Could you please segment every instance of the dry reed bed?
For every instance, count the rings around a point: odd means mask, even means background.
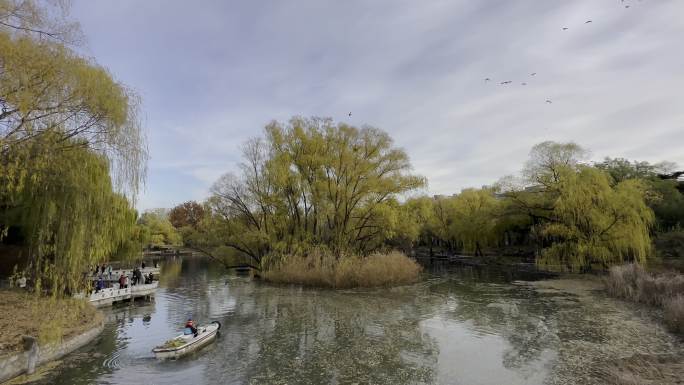
[[[605,278],[606,290],[612,295],[616,297],[661,308],[663,309],[665,322],[672,331],[679,333],[684,333],[684,275],[673,272],[654,274],[648,272],[641,266],[637,264],[627,264],[627,265],[611,267],[609,275]]]
[[[418,263],[399,252],[391,252],[387,254],[373,254],[367,257],[351,256],[344,256],[337,258],[331,254],[316,251],[304,256],[284,256],[281,261],[264,273],[264,279],[277,283],[294,283],[306,286],[319,287],[341,288],[391,286],[413,283],[419,279],[422,268]]]
[[[604,381],[605,385],[668,385],[681,384],[681,373],[684,373],[684,363],[678,355],[660,354],[637,354],[630,356],[613,360],[599,375]]]

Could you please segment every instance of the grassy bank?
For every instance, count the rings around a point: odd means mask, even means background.
[[[684,275],[676,272],[652,273],[645,270],[642,266],[634,264],[612,267],[608,276],[605,280],[606,288],[609,293],[616,297],[661,308],[663,309],[664,319],[669,328],[675,332],[684,334]]]
[[[413,283],[419,279],[422,268],[418,263],[399,252],[393,252],[386,254],[374,254],[367,257],[349,256],[338,258],[326,253],[314,252],[304,257],[296,256],[288,256],[271,268],[265,271],[263,275],[265,280],[277,283],[293,283],[316,287],[344,288],[363,287],[392,286]]]
[[[2,355],[22,349],[22,335],[36,336],[41,344],[55,342],[81,333],[91,328],[101,321],[101,314],[94,307],[82,300],[39,297],[24,291],[6,290],[0,290],[0,355]]]

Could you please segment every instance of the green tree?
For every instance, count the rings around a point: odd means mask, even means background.
[[[542,225],[552,220],[555,203],[558,197],[557,185],[560,181],[562,171],[571,170],[577,170],[590,152],[573,142],[561,143],[546,141],[533,146],[530,152],[529,158],[524,167],[520,179],[511,176],[503,178],[497,183],[498,188],[506,199],[504,206],[505,219],[500,223],[507,223],[514,232],[522,230],[527,231],[529,239],[540,248],[546,247],[546,240],[541,236],[540,229]]]
[[[649,193],[648,185],[636,179],[626,179],[616,184],[607,171],[581,163],[589,152],[574,143],[543,142],[533,148],[523,173],[523,179],[518,183],[502,184],[505,198],[504,211],[509,226],[516,222],[524,224],[520,216],[529,217],[529,234],[538,247],[538,263],[543,266],[568,270],[581,270],[594,266],[605,267],[627,260],[643,262],[650,253],[650,230],[653,224],[653,213],[646,203]],[[622,168],[623,162],[613,163]],[[627,175],[621,170],[620,175]]]
[[[431,245],[434,239],[434,230],[432,226],[434,214],[433,199],[426,197],[418,197],[409,199],[397,209],[397,213],[398,219],[395,233],[390,241],[391,244],[401,249],[407,253],[420,244]]]
[[[454,251],[456,246],[456,240],[452,231],[452,224],[455,217],[455,212],[454,201],[449,197],[444,197],[438,196],[434,198],[432,206],[433,210],[433,215],[430,216],[430,220],[428,224],[430,231],[441,246],[445,246],[449,251]],[[430,254],[432,255],[432,242],[431,244]]]
[[[542,225],[541,233],[553,242],[543,250],[539,263],[543,266],[573,270],[577,270],[597,264],[603,268],[626,261],[644,262],[651,252],[650,228],[654,220],[653,211],[646,205],[645,198],[647,187],[637,180],[626,180],[613,187],[607,174],[593,167],[583,166],[577,170],[567,167],[558,170],[558,183],[553,187],[556,198],[550,220]]]
[[[655,214],[659,231],[664,232],[684,229],[684,194],[678,188],[678,181],[669,179],[652,178],[645,183],[648,183],[650,195],[649,203]]]
[[[100,263],[116,252],[132,235],[135,219],[135,212],[126,198],[114,190],[110,179],[108,162],[104,157],[80,146],[74,146],[70,149],[54,153],[45,152],[42,147],[52,145],[43,140],[26,142],[21,147],[27,150],[13,154],[12,160],[25,163],[24,171],[28,175],[20,188],[13,194],[4,196],[3,205],[0,211],[0,223],[4,228],[14,227],[19,229],[24,237],[27,250],[27,271],[37,288],[49,288],[54,294],[77,291],[84,283],[82,273],[92,265]],[[8,179],[8,175],[0,175],[3,182]],[[37,156],[41,161],[33,163]]]
[[[36,40],[24,35],[16,36],[0,30],[0,150],[6,159],[16,147],[27,141],[41,140],[47,136],[51,137],[45,142],[54,145],[49,149],[54,153],[76,145],[88,148],[105,156],[110,163],[117,187],[126,187],[134,195],[145,172],[146,149],[138,115],[138,103],[136,95],[123,86],[114,81],[105,69],[88,60],[81,58],[64,46],[49,40]],[[0,172],[15,174],[19,178],[26,175],[16,168],[22,166],[5,159]],[[17,180],[8,187],[21,186],[21,180]]]
[[[482,248],[496,245],[500,239],[500,235],[498,231],[498,220],[500,216],[501,202],[495,197],[493,189],[465,189],[459,194],[451,199],[453,208],[450,232],[465,252],[472,253],[476,255],[482,255]]]
[[[569,168],[576,168],[589,156],[589,151],[585,149],[573,142],[561,143],[550,141],[546,141],[536,145],[531,149],[528,160],[525,164],[523,171],[523,176],[527,182],[535,186],[549,186],[550,184],[557,183],[560,177],[560,171]]]
[[[150,210],[143,213],[138,220],[138,224],[142,227],[141,231],[144,233],[147,243],[154,246],[168,245],[177,246],[182,244],[182,239],[180,233],[170,222],[168,213],[163,209],[158,209],[154,210]]]
[[[657,229],[662,232],[684,228],[684,196],[679,189],[679,184],[676,179],[664,179],[660,176],[670,174],[676,167],[675,163],[663,162],[653,164],[643,161],[631,161],[621,158],[605,158],[602,162],[595,164],[596,167],[605,171],[612,177],[614,184],[631,179],[640,180],[648,186],[647,202],[654,211],[656,217]]]
[[[393,147],[391,138],[384,132],[370,127],[358,128],[341,123],[335,124],[329,119],[310,118],[294,118],[286,125],[274,122],[265,127],[265,137],[248,141],[244,148],[240,175],[225,174],[214,186],[209,204],[212,217],[223,222],[223,244],[249,256],[259,264],[263,255],[299,252],[313,246],[325,246],[339,255],[351,251],[365,254],[381,246],[388,235],[387,223],[397,223],[390,213],[391,202],[396,196],[424,185],[424,178],[409,174],[410,165],[406,153]]]
[[[74,52],[70,46],[80,34],[76,24],[64,19],[68,8],[62,4],[56,7],[49,7],[30,0],[0,0],[0,241],[10,228],[20,229],[27,249],[29,271],[38,286],[47,285],[56,293],[76,290],[83,282],[80,277],[90,264],[101,262],[121,248],[121,243],[131,237],[135,216],[128,199],[134,199],[145,173],[147,155],[144,135],[140,125],[137,96],[115,80],[104,68]]]
[[[654,164],[643,161],[632,161],[622,158],[613,158],[607,157],[601,162],[595,163],[595,167],[605,171],[613,178],[614,183],[618,183],[630,179],[642,179],[646,180],[658,178],[658,174],[664,174],[670,172],[677,166],[670,162],[662,162]]]
[[[68,19],[70,4],[69,0],[56,0],[40,2],[35,0],[0,0],[0,29],[41,39],[47,39],[67,44],[74,44],[79,42],[82,38],[78,23],[73,22]]]
[[[408,200],[401,208],[407,213],[402,219],[402,228],[406,228],[406,240],[412,244],[419,240],[430,247],[431,255],[433,246],[438,245],[444,247],[452,252],[457,250],[482,256],[482,248],[496,245],[500,239],[499,222],[502,203],[496,196],[493,189],[465,189],[459,194],[448,197],[438,196],[433,198],[423,197]]]

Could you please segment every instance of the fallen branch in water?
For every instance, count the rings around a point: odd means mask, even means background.
[[[213,260],[220,263],[227,269],[231,269],[243,267],[249,267],[258,271],[261,271],[261,269],[248,263],[244,263],[239,265],[230,265],[221,259],[213,255],[209,252],[205,250],[201,249],[197,247],[186,247],[184,248],[199,252],[203,254]]]

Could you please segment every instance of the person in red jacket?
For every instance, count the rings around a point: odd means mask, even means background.
[[[119,278],[119,288],[121,288],[122,289],[127,287],[126,277],[122,272]]]

